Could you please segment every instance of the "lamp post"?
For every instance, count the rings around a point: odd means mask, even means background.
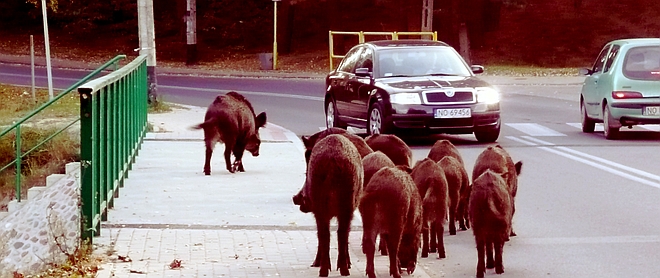
[[[274,6],[274,33],[273,52],[273,70],[277,70],[277,3],[281,1],[282,0],[273,0]]]

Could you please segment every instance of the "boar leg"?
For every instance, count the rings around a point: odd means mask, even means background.
[[[503,260],[502,261],[503,246],[503,242],[499,240],[496,240],[498,241],[494,243],[495,259],[495,268],[496,274],[500,274],[504,273]]]
[[[210,166],[211,162],[211,159],[215,143],[216,142],[208,142],[207,140],[206,145],[205,163],[204,166],[204,174],[206,175],[210,175],[211,170]]]
[[[353,213],[353,209],[348,212],[338,216],[338,227],[337,231],[338,243],[338,253],[337,266],[342,276],[349,276],[350,274],[349,267],[350,269],[350,256],[348,250],[348,240],[350,229],[350,224],[352,219]]]
[[[423,258],[427,258],[429,253],[429,229],[428,225],[425,220],[425,223],[423,224],[422,233],[422,252],[421,257]],[[391,250],[389,250],[390,252],[391,254]]]
[[[434,221],[433,225],[435,229],[433,229],[435,233],[431,236],[438,239],[437,240],[437,247],[438,257],[439,259],[446,258],[446,255],[444,245],[444,229],[442,221]]]
[[[233,166],[231,163],[231,153],[232,151],[230,147],[226,146],[225,148],[224,155],[227,170],[231,173],[234,173],[235,171]],[[227,144],[226,142],[225,144]],[[207,153],[208,155],[208,152]]]
[[[363,233],[362,245],[363,251],[367,258],[366,265],[366,274],[368,278],[376,278],[375,271],[374,261],[375,253],[375,248],[376,234],[373,230],[369,229],[365,229]],[[387,244],[382,234],[381,233],[380,238],[381,245]]]
[[[476,242],[477,251],[478,255],[478,259],[476,273],[476,277],[480,278],[484,277],[486,267],[485,266],[485,262],[484,260],[486,255],[485,252],[486,246],[486,242],[482,239],[477,237]]]
[[[437,252],[437,248],[438,248],[436,239],[436,235],[437,233],[435,225],[435,221],[430,224],[430,233],[429,238],[430,236],[429,251],[430,253],[434,253]]]
[[[487,239],[485,248],[486,254],[486,267],[487,269],[491,269],[495,267],[494,257],[493,256],[494,242],[490,240],[488,240]]]
[[[330,248],[330,220],[324,217],[318,217],[317,215],[316,220],[317,228],[318,246],[317,257],[320,263],[319,277],[328,277],[331,266],[329,254]]]
[[[401,274],[400,265],[398,258],[399,243],[401,242],[402,234],[402,230],[400,229],[398,230],[390,231],[387,238],[387,242],[389,254],[390,268],[390,275],[396,278],[401,278]]]
[[[450,209],[449,214],[449,234],[452,235],[456,235],[456,224],[455,226],[456,220],[456,210],[454,209]]]
[[[244,144],[236,143],[233,149],[233,151],[235,158],[234,166],[234,170],[240,172],[245,172],[242,162],[242,157],[245,151],[245,147]]]

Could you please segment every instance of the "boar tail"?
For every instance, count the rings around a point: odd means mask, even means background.
[[[196,130],[201,129],[206,129],[207,127],[211,127],[213,123],[211,121],[207,121],[202,123],[201,123],[190,127],[190,129]]]

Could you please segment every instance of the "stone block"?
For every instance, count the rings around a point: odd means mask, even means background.
[[[46,186],[48,187],[56,183],[66,176],[65,174],[52,174],[46,177]]]
[[[45,186],[34,186],[29,189],[28,188],[27,200],[32,200],[37,196],[41,194],[46,188]]]
[[[75,172],[80,170],[80,162],[69,162],[71,163],[67,163],[65,167],[66,170],[65,171],[66,174],[71,174]]]
[[[18,202],[17,200],[13,200],[8,203],[8,212],[11,213],[19,210],[25,205],[27,200],[23,200],[22,202]]]

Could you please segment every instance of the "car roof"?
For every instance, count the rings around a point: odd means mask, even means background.
[[[402,40],[381,40],[366,42],[365,44],[371,45],[375,48],[381,49],[388,48],[414,47],[423,47],[427,46],[431,47],[435,47],[439,46],[444,47],[449,47],[449,45],[441,41],[426,40],[414,39],[406,39]]]
[[[632,38],[628,39],[621,39],[612,41],[611,43],[619,44],[624,45],[622,44],[639,45],[647,45],[651,44],[652,45],[656,44],[660,44],[660,38]]]

